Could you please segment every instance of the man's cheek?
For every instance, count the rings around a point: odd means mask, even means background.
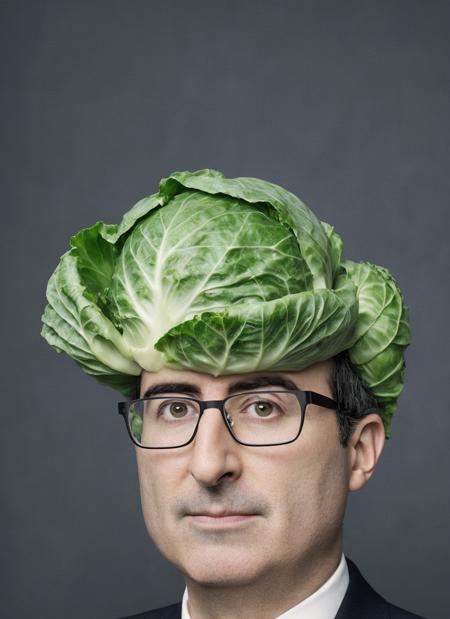
[[[142,507],[147,526],[150,521],[154,519],[155,514],[158,510],[159,499],[158,498],[159,493],[158,490],[158,486],[154,478],[150,473],[147,467],[141,463],[139,466],[139,479],[140,491]]]

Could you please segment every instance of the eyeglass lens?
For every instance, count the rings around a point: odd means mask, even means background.
[[[302,414],[300,403],[294,393],[273,391],[241,394],[229,398],[225,401],[224,410],[228,425],[235,438],[244,443],[257,445],[274,444],[292,441],[296,438],[300,430]],[[180,446],[190,441],[195,431],[200,414],[200,406],[198,402],[188,398],[168,396],[138,400],[130,404],[128,412],[128,424],[134,440],[143,447],[173,447]]]

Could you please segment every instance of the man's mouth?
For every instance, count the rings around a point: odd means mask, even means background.
[[[221,517],[237,515],[254,515],[250,512],[232,511],[225,510],[223,511],[205,511],[191,512],[186,515],[195,516]]]
[[[254,513],[226,511],[203,511],[199,512],[194,512],[186,514],[186,516],[192,523],[209,526],[218,526],[238,524],[247,522],[258,515]]]

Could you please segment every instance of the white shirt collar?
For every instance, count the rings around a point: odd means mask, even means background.
[[[298,604],[274,619],[334,619],[345,595],[349,582],[349,576],[348,569],[344,554],[342,554],[340,562],[336,570],[326,582],[321,587],[308,597]],[[191,619],[187,606],[188,598],[187,588],[185,588],[182,603],[182,612],[181,619]]]

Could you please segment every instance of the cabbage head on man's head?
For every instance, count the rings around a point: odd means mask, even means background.
[[[215,169],[193,172],[175,172],[160,182],[159,192],[139,201],[117,225],[98,223],[72,236],[69,250],[62,257],[48,284],[42,335],[55,350],[69,354],[84,371],[129,397],[142,370],[156,371],[164,367],[195,370],[216,376],[259,371],[298,371],[344,351],[376,398],[388,438],[391,421],[403,385],[405,348],[410,342],[408,316],[399,287],[385,268],[366,262],[357,263],[343,258],[343,242],[332,226],[321,221],[292,193],[272,183],[253,178],[228,179]]]

